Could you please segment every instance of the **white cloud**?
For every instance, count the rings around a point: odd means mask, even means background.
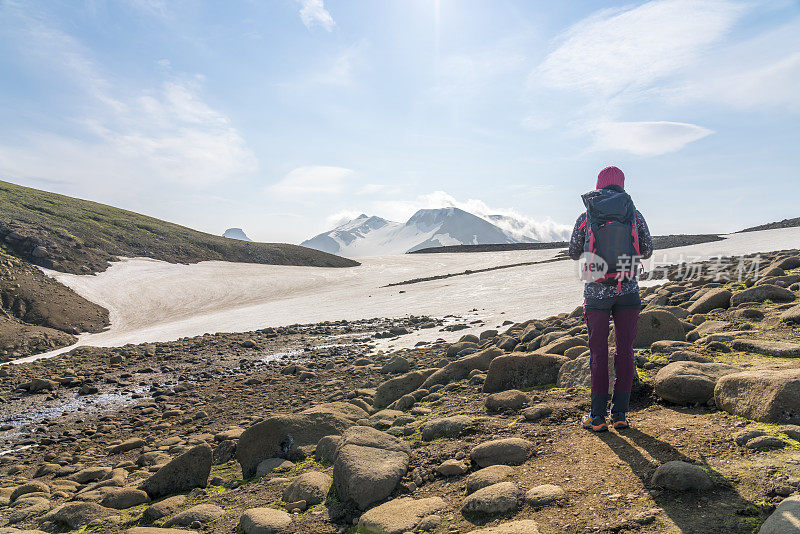
[[[319,26],[330,32],[335,25],[335,23],[330,13],[325,9],[323,0],[298,0],[301,6],[300,13],[301,20],[308,29]]]
[[[304,166],[292,170],[283,179],[267,188],[274,193],[287,196],[300,196],[322,194],[337,194],[343,192],[347,180],[355,171],[346,168],[331,166]]]
[[[201,97],[202,89],[197,79],[171,79],[149,89],[131,89],[125,81],[111,82],[80,42],[70,35],[48,26],[43,21],[22,16],[20,22],[20,50],[64,86],[76,89],[89,104],[75,111],[75,115],[63,117],[73,128],[67,135],[36,131],[21,132],[16,140],[0,146],[0,172],[9,177],[41,181],[59,180],[71,183],[76,193],[118,193],[126,187],[133,189],[172,184],[202,186],[225,181],[256,169],[257,162],[244,139],[225,114],[209,106]]]
[[[575,89],[594,94],[609,96],[627,89],[641,89],[695,62],[707,47],[723,38],[745,11],[745,4],[721,0],[655,0],[633,8],[618,10],[604,10],[569,28],[561,37],[561,44],[548,55],[531,77],[531,81],[552,87]]]
[[[330,62],[319,69],[310,76],[310,83],[317,84],[344,87],[352,86],[354,82],[354,72],[355,68],[361,61],[363,57],[363,53],[368,44],[363,40],[355,43],[349,46],[336,55]]]
[[[437,82],[433,90],[435,95],[447,101],[464,101],[476,97],[490,84],[497,81],[504,75],[524,67],[527,61],[527,57],[525,53],[525,43],[520,38],[508,38],[487,49],[469,53],[452,54],[444,57],[437,75]]]
[[[87,186],[93,183],[107,183],[112,175],[117,180],[164,181],[183,185],[204,186],[256,170],[257,162],[241,135],[231,124],[227,117],[210,107],[199,98],[197,86],[190,82],[173,81],[165,83],[158,89],[132,100],[108,99],[114,104],[102,106],[86,116],[74,119],[82,131],[79,137],[36,132],[24,134],[18,142],[0,146],[0,168],[7,175],[40,180],[56,178]]]
[[[361,213],[361,212],[350,210],[341,210],[326,217],[325,222],[325,231],[339,226],[358,217]]]
[[[555,118],[546,112],[540,111],[528,113],[521,121],[521,125],[524,129],[532,131],[546,130],[557,124]]]
[[[388,185],[382,184],[366,183],[355,192],[360,195],[367,195],[379,193],[386,191],[389,187]]]
[[[595,139],[593,150],[618,150],[630,152],[637,155],[650,156],[659,155],[679,150],[689,143],[699,140],[714,132],[710,130],[693,124],[662,121],[658,122],[606,122],[598,124],[591,128]]]
[[[593,137],[593,150],[620,150],[644,156],[658,155],[676,151],[712,133],[709,129],[691,123],[638,121],[636,114],[646,104],[650,117],[655,112],[667,116],[674,107],[681,106],[683,117],[694,110],[687,106],[710,105],[749,111],[778,109],[793,112],[800,110],[800,35],[800,18],[793,14],[778,28],[754,24],[748,33],[732,31],[748,15],[750,20],[763,13],[763,4],[730,0],[654,0],[640,5],[600,11],[567,29],[559,38],[553,50],[529,76],[529,89],[540,97],[549,88],[573,90],[579,102],[564,113],[562,123],[575,132]],[[548,126],[540,111],[533,111],[522,123],[528,129]]]
[[[682,104],[700,102],[726,106],[743,110],[764,110],[784,109],[795,112],[800,110],[800,17],[796,17],[777,28],[720,50],[708,58],[671,87],[664,89],[659,96],[663,96],[671,104]]]

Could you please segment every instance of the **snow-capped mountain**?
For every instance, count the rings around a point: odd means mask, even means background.
[[[244,232],[241,228],[229,228],[222,234],[222,238],[223,237],[245,241],[252,241]]]
[[[405,223],[394,222],[375,216],[362,215],[335,228],[301,243],[304,246],[348,257],[399,254],[430,247],[463,244],[482,244],[511,243],[519,241],[506,234],[501,228],[482,218],[455,207],[436,209],[423,209],[418,211]]]

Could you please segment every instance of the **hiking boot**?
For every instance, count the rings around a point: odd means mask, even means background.
[[[606,422],[605,417],[593,417],[589,414],[585,414],[582,419],[582,425],[584,429],[591,430],[595,432],[602,432],[608,430],[608,426]]]
[[[612,416],[613,424],[613,428],[616,430],[623,430],[629,428],[630,426],[625,414],[620,414],[622,415]]]

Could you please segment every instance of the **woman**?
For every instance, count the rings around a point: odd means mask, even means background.
[[[607,417],[609,394],[608,359],[609,320],[613,315],[616,347],[614,360],[615,372],[614,392],[611,401],[611,415],[614,428],[620,430],[629,427],[627,415],[635,366],[633,349],[641,303],[636,275],[637,259],[650,257],[654,248],[646,222],[624,190],[624,174],[619,168],[612,166],[604,169],[599,173],[595,190],[582,196],[587,209],[577,220],[570,240],[569,256],[576,261],[586,254],[604,259],[605,268],[586,281],[584,292],[584,314],[589,336],[591,380],[591,411],[582,418],[582,427],[598,432],[608,430]]]

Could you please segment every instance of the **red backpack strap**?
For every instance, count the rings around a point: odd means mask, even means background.
[[[594,251],[594,243],[595,237],[590,223],[589,222],[589,211],[587,207],[586,216],[584,220],[579,229],[586,228],[586,237],[588,240],[588,250],[592,252]]]
[[[638,235],[638,213],[634,205],[634,217],[632,225],[632,233],[633,245],[637,255],[641,256],[641,252],[640,247]]]

